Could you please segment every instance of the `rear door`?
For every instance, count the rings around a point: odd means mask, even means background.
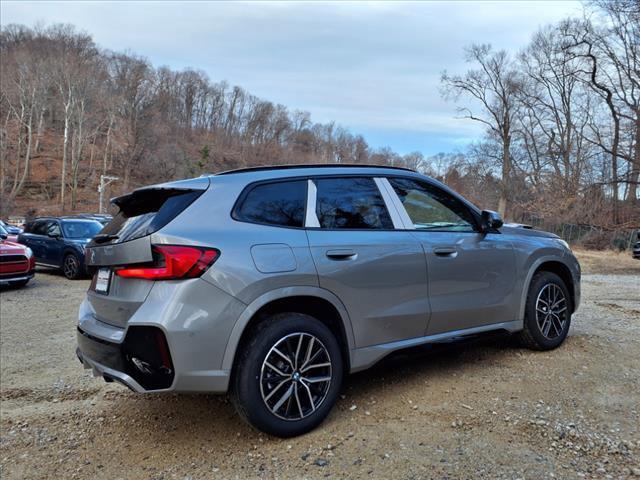
[[[429,335],[516,320],[517,313],[514,307],[518,305],[517,294],[515,287],[515,257],[511,242],[498,232],[480,234],[476,218],[468,206],[459,199],[435,185],[415,179],[403,178],[388,178],[390,185],[404,208],[403,215],[424,249],[429,277],[429,294],[431,314],[428,330]]]
[[[25,230],[20,237],[21,242],[31,249],[37,262],[41,263],[44,262],[44,237],[46,233],[47,220],[36,220],[26,226]]]
[[[309,196],[313,204],[307,209],[307,233],[312,254],[319,276],[320,286],[336,294],[349,311],[357,348],[425,335],[428,316],[428,306],[425,259],[420,244],[410,233],[396,230],[391,216],[397,212],[389,210],[374,178],[368,177],[319,177],[312,181],[318,194]]]
[[[154,282],[146,279],[120,277],[114,274],[113,268],[118,266],[147,263],[153,261],[151,234],[162,228],[191,205],[208,186],[209,182],[207,178],[200,178],[189,188],[163,187],[154,187],[138,190],[113,201],[121,208],[119,212],[87,246],[85,256],[86,265],[95,271],[87,297],[96,319],[115,326],[125,327],[129,319],[144,301],[151,290]]]

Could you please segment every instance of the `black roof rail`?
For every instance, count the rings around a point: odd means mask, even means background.
[[[82,214],[73,215],[75,214],[67,214],[65,215],[61,215],[55,216],[57,215],[40,216],[32,218],[29,222],[38,221],[36,220],[58,219],[56,220],[65,219],[88,220],[94,219]]]
[[[358,164],[291,164],[289,165],[283,165],[263,166],[249,167],[224,171],[212,175],[218,176],[219,175],[225,175],[238,173],[262,171],[276,170],[293,169],[329,168],[364,168],[387,169],[392,169],[412,172],[416,174],[416,171],[410,168],[382,165]]]

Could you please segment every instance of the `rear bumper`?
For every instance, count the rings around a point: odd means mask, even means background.
[[[156,282],[145,300],[122,327],[101,321],[93,305],[95,298],[88,296],[80,307],[78,327],[78,354],[87,368],[93,369],[101,377],[103,372],[136,391],[151,392],[192,392],[225,393],[228,389],[231,373],[229,369],[223,369],[223,358],[230,332],[246,306],[224,292],[199,279],[177,282]],[[163,332],[174,373],[172,384],[162,388],[150,388],[137,379],[138,372],[133,371],[130,360],[122,359],[127,353],[126,347],[133,330],[151,328]],[[101,314],[109,313],[108,308],[101,308]],[[119,305],[114,301],[114,314]]]
[[[107,382],[116,381],[126,386],[135,392],[142,393],[147,391],[131,377],[125,373],[114,369],[102,364],[95,360],[90,358],[78,347],[76,350],[76,354],[79,360],[83,365],[85,369],[91,369],[94,377],[103,377]]]
[[[158,367],[158,360],[150,358],[155,356],[153,347],[149,349],[150,341],[138,342],[138,345],[144,345],[146,352],[136,353],[131,341],[131,335],[126,336],[123,342],[119,343],[109,341],[93,336],[78,327],[77,332],[77,345],[76,354],[85,369],[90,369],[95,377],[103,377],[107,382],[116,381],[139,393],[154,392],[197,392],[226,393],[229,382],[229,372],[220,370],[202,372],[203,376],[194,372],[174,372],[172,363],[169,357],[170,368]],[[135,327],[128,331],[134,331]],[[135,357],[137,362],[133,361]]]
[[[137,392],[169,390],[174,380],[173,366],[163,333],[157,328],[142,327],[136,329],[132,329],[122,343],[116,343],[95,337],[79,328],[77,330],[77,339],[78,345],[76,354],[86,368],[91,368],[96,376],[102,376],[107,381],[116,380]]]

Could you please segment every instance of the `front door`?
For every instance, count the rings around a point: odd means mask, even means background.
[[[382,196],[373,178],[363,177],[341,177],[337,178],[318,178],[313,181],[317,189],[316,203],[317,227],[307,229],[310,248],[318,273],[320,286],[336,294],[343,302],[349,313],[354,332],[357,348],[399,340],[423,336],[428,320],[428,306],[425,258],[420,244],[411,233],[396,230]]]
[[[414,234],[423,247],[426,259],[429,279],[429,297],[431,309],[431,317],[427,331],[429,335],[516,320],[518,300],[515,285],[515,259],[512,244],[498,232],[490,233],[480,233],[477,219],[466,205],[454,196],[432,184],[409,178],[389,178],[389,182],[398,196],[414,228]]]
[[[46,236],[43,241],[43,253],[44,263],[51,265],[60,266],[62,265],[62,256],[64,247],[63,234],[61,227],[60,222],[56,220],[51,220],[48,224],[46,231]]]

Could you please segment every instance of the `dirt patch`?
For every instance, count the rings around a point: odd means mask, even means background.
[[[592,250],[582,250],[578,249],[573,251],[580,262],[583,274],[619,274],[640,275],[640,260],[632,258],[630,251],[621,252],[610,250],[604,250],[600,251]]]
[[[0,358],[1,362],[0,475],[3,479],[42,478],[130,478],[134,479],[281,478],[620,478],[640,474],[640,300],[638,275],[584,275],[582,305],[576,314],[566,344],[553,352],[534,352],[515,347],[508,337],[496,336],[453,345],[419,348],[396,354],[367,371],[349,377],[334,411],[320,428],[302,437],[286,440],[265,437],[242,423],[225,396],[197,395],[137,395],[120,386],[93,379],[74,357],[76,311],[89,283],[39,272],[33,284],[22,290],[4,290],[0,295]],[[600,268],[604,262],[597,260],[587,268]]]

